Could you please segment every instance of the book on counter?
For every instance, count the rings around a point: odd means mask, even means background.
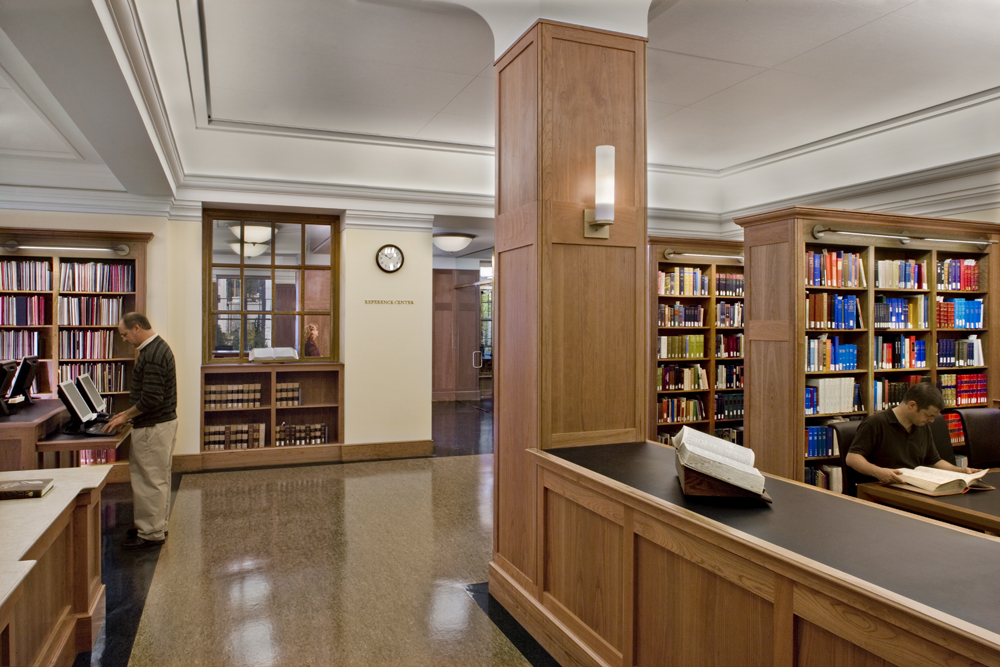
[[[956,495],[964,493],[970,490],[996,490],[993,486],[981,481],[981,478],[987,474],[988,470],[982,470],[976,473],[967,474],[923,466],[919,466],[914,469],[897,469],[897,476],[903,480],[905,484],[891,484],[890,486],[932,496]]]
[[[676,459],[679,479],[685,495],[744,497],[760,498],[770,503],[771,499],[764,489],[765,478],[754,466],[754,451],[708,434],[684,426],[671,441],[677,452]]]
[[[53,479],[44,479],[10,480],[0,481],[0,500],[18,499],[25,498],[40,498],[53,487]]]
[[[298,355],[295,349],[290,347],[266,347],[264,348],[253,348],[250,353],[249,358],[250,362],[275,362],[294,361],[298,360]]]

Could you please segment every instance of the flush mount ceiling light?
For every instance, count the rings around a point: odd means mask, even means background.
[[[432,240],[435,246],[444,251],[453,253],[464,249],[476,238],[475,235],[460,233],[443,233],[439,234],[434,234]]]
[[[243,250],[242,252],[245,257],[255,257],[261,255],[271,247],[266,243],[257,243],[245,242],[243,245]],[[235,254],[240,254],[240,242],[233,242],[228,244]]]
[[[130,251],[129,246],[123,244],[108,248],[96,247],[60,246],[24,245],[15,240],[10,240],[3,244],[3,248],[9,252],[16,252],[21,249],[28,250],[58,251],[71,252],[112,252],[122,256],[128,255]]]
[[[271,239],[272,233],[272,229],[270,225],[244,225],[234,224],[229,227],[230,231],[237,237],[249,244],[258,244],[265,243]]]

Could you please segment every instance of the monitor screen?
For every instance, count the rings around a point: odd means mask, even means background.
[[[82,374],[76,377],[76,386],[94,413],[103,413],[107,412],[107,404],[105,399],[100,393],[93,380],[89,374]]]
[[[8,392],[16,374],[18,366],[16,362],[13,361],[0,364],[0,398],[5,398]]]
[[[9,393],[9,397],[12,398],[23,395],[28,396],[33,382],[39,369],[39,362],[37,356],[29,356],[22,359],[12,382]]]
[[[59,382],[59,395],[69,411],[73,415],[81,422],[85,423],[94,419],[96,416],[91,410],[84,398],[72,381]]]

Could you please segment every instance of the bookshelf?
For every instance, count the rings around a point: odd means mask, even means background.
[[[339,460],[344,427],[343,394],[343,363],[304,363],[262,364],[255,363],[203,365],[201,377],[201,468],[207,469]]]
[[[650,439],[663,441],[677,432],[684,425],[737,442],[742,442],[743,358],[741,353],[743,328],[742,264],[738,258],[743,252],[742,242],[687,238],[649,237],[651,295],[651,360]]]
[[[56,398],[57,383],[89,371],[113,412],[127,408],[129,384],[136,352],[116,334],[119,316],[130,311],[146,312],[145,248],[152,235],[144,233],[90,232],[13,228],[0,228],[0,355],[5,360],[17,360],[24,356],[38,355],[41,365],[33,393],[45,398]],[[86,452],[72,458],[71,465],[107,459],[112,452],[117,460],[108,482],[128,481],[128,438],[114,451]],[[42,455],[42,465],[65,465],[65,457],[57,463],[47,454]]]
[[[949,407],[985,405],[1000,395],[996,382],[987,382],[988,370],[1000,364],[1000,353],[989,337],[997,322],[1000,287],[1000,228],[991,223],[806,207],[792,207],[735,220],[744,228],[747,280],[746,444],[755,450],[760,470],[801,481],[810,476],[809,468],[838,463],[836,456],[810,455],[807,427],[823,427],[829,419],[860,418],[895,405],[908,384],[925,378],[941,387]],[[827,260],[827,279],[817,278],[816,256]],[[837,367],[825,362],[833,356],[834,341],[842,353]],[[841,274],[832,268],[835,255],[840,252]],[[814,405],[810,393],[819,388],[819,403]],[[847,254],[849,270],[842,268]]]

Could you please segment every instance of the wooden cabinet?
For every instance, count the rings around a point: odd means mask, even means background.
[[[990,337],[997,324],[1000,269],[998,226],[989,223],[804,207],[794,207],[735,220],[745,229],[747,287],[746,442],[756,453],[757,466],[763,471],[803,481],[809,467],[836,462],[833,456],[810,456],[807,427],[820,427],[830,418],[858,418],[896,404],[905,385],[925,378],[941,387],[946,398],[952,405],[985,405],[1000,396],[996,382],[987,383],[987,370],[1000,363],[1000,351]],[[850,349],[857,361],[841,368],[822,363],[823,349],[832,349],[831,338]],[[966,314],[966,321],[957,323],[947,315],[955,307]],[[849,395],[839,396],[840,384],[851,385]]]
[[[132,311],[146,313],[146,246],[153,234],[0,228],[0,346],[4,360],[17,360],[25,356],[38,355],[42,368],[37,376],[34,394],[55,399],[58,383],[88,372],[109,404],[110,411],[120,411],[128,407],[128,394],[135,352],[117,333],[117,324],[122,314]],[[128,438],[117,448],[117,462],[108,481],[127,481]],[[73,462],[107,459],[98,450],[83,450]],[[45,458],[45,466],[64,464]]]
[[[202,367],[201,468],[236,467],[285,463],[341,460],[340,445],[343,441],[343,364],[336,363],[248,364],[206,365]]]
[[[742,244],[737,242],[684,238],[651,237],[649,247],[652,303],[651,318],[652,389],[650,438],[663,442],[686,425],[742,444],[743,422],[743,286]]]

